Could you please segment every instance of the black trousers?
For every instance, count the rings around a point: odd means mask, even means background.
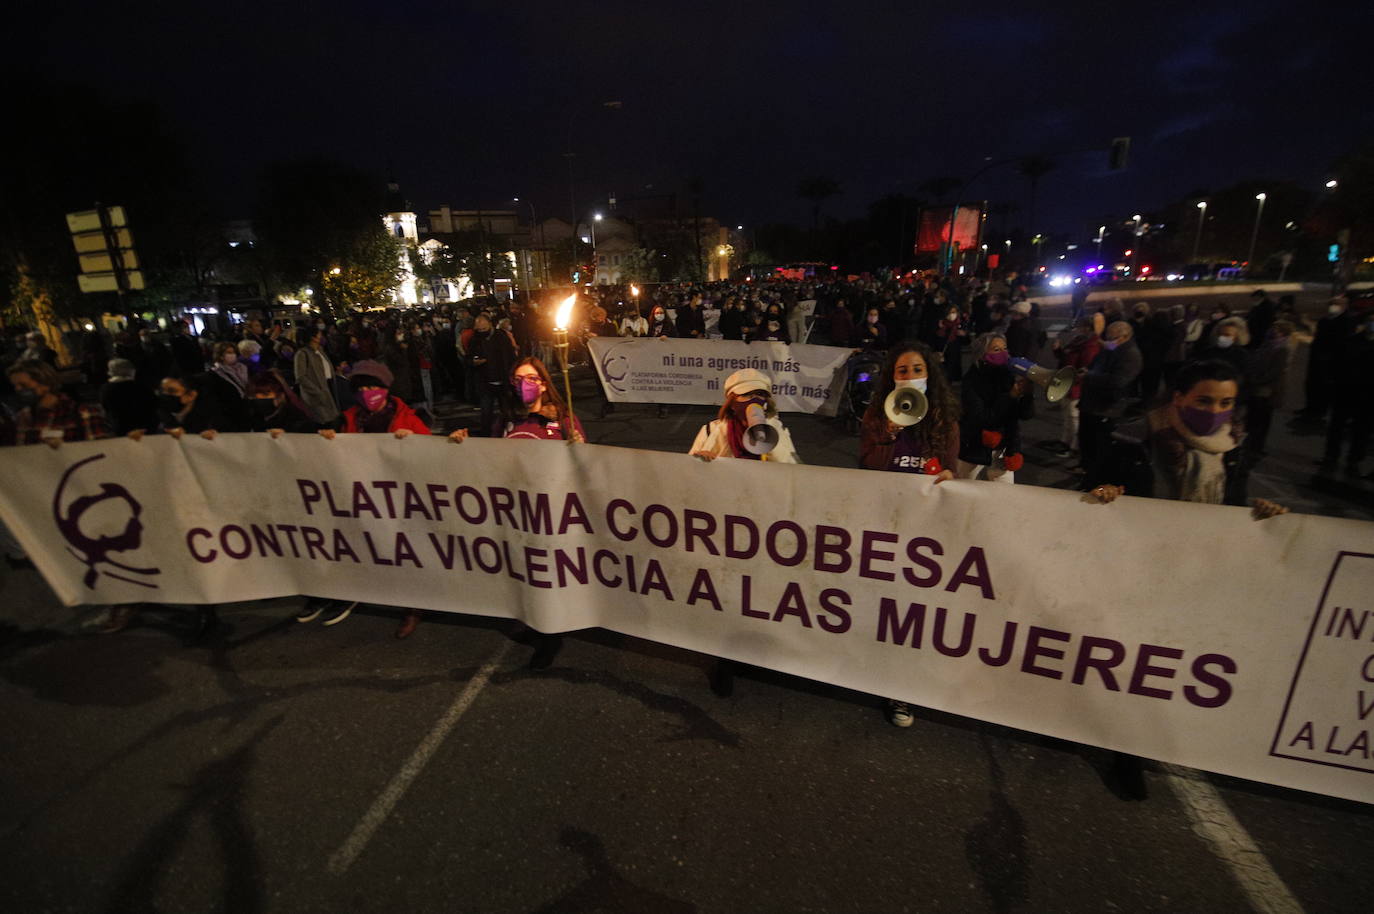
[[[1079,447],[1081,464],[1085,471],[1085,488],[1091,488],[1102,483],[1113,483],[1117,481],[1103,478],[1107,470],[1106,463],[1110,448],[1112,436],[1117,426],[1117,419],[1081,412],[1079,431]]]
[[[1347,467],[1356,467],[1364,458],[1368,439],[1374,426],[1374,411],[1368,403],[1356,401],[1344,397],[1333,400],[1326,438],[1324,460],[1329,463],[1338,463],[1344,441],[1348,435],[1349,443],[1346,459]]]

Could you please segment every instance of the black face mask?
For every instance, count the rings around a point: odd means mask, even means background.
[[[179,396],[162,393],[157,394],[157,403],[159,408],[167,412],[175,414],[183,409],[184,405]]]
[[[249,408],[253,415],[258,418],[265,418],[271,415],[277,411],[277,406],[274,400],[261,398],[253,398],[248,401]]]

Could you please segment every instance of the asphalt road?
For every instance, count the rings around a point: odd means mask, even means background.
[[[153,614],[117,637],[83,634],[80,614],[60,607],[35,572],[0,571],[0,912],[442,912],[1035,911],[1369,911],[1374,893],[1374,807],[1148,764],[1149,800],[1122,798],[1106,752],[926,710],[907,731],[886,724],[877,698],[764,671],[741,675],[732,698],[718,698],[707,687],[708,658],[602,631],[571,635],[552,669],[527,671],[529,650],[502,620],[430,614],[412,639],[395,641],[396,609],[363,606],[343,625],[295,624],[295,599],[226,605],[223,627],[195,646],[185,646],[175,613]],[[1312,476],[1320,439],[1290,434],[1280,422],[1258,485],[1298,509],[1368,518],[1368,482]],[[577,388],[593,441],[683,450],[712,409],[626,406],[597,421],[588,377]],[[808,462],[852,466],[857,445],[828,420],[788,417],[798,448]],[[1073,479],[1062,462],[1032,450],[1023,482],[1069,486]],[[1185,798],[1211,785],[1225,804],[1201,824]],[[1049,437],[1055,417],[1044,409],[1026,438]]]

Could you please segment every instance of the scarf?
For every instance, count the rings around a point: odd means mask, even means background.
[[[214,369],[216,373],[230,382],[236,389],[241,397],[245,394],[248,377],[247,367],[242,363],[236,362],[232,365],[221,363],[217,364]]]
[[[1224,455],[1238,446],[1231,434],[1232,425],[1228,423],[1209,436],[1198,436],[1184,424],[1176,407],[1169,405],[1164,408],[1169,426],[1186,444],[1183,472],[1179,480],[1180,488],[1178,498],[1182,501],[1212,504],[1223,504],[1226,481]]]

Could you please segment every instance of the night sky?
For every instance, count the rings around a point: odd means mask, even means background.
[[[694,175],[703,183],[703,211],[730,223],[808,220],[809,204],[795,195],[798,179],[817,174],[837,178],[845,192],[826,204],[827,213],[853,217],[886,192],[913,192],[925,178],[970,174],[986,157],[1064,153],[1041,186],[1039,230],[1086,233],[1108,214],[1124,218],[1192,191],[1252,178],[1286,178],[1319,188],[1334,158],[1374,132],[1371,3],[973,3],[966,4],[848,2],[805,4],[595,2],[563,3],[88,4],[27,3],[10,30],[11,66],[100,88],[115,96],[156,101],[185,133],[208,192],[231,215],[249,215],[256,171],[268,160],[322,154],[381,174],[391,169],[414,206],[496,207],[515,196],[533,200],[540,215],[569,216],[567,152],[571,152],[578,200],[678,190]],[[979,181],[967,196],[1027,204],[1026,182],[1007,169]],[[1129,171],[1108,172],[1105,147],[1121,134],[1134,138]]]

